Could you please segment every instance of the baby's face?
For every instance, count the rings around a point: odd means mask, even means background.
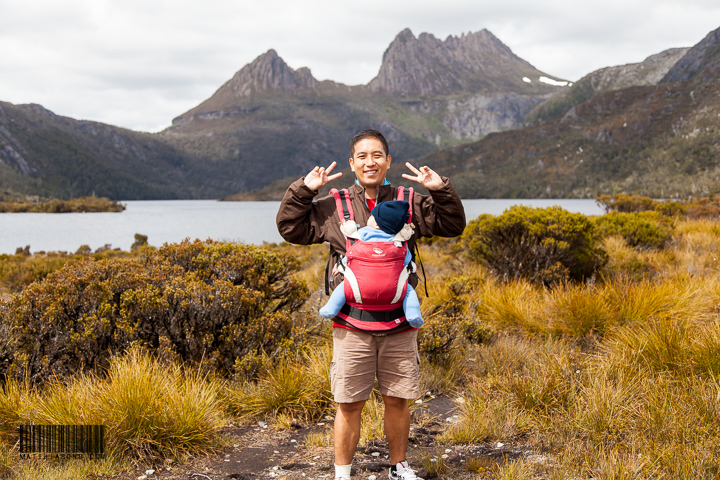
[[[374,216],[371,215],[368,220],[367,222],[367,226],[372,228],[379,229],[379,228],[375,219]]]

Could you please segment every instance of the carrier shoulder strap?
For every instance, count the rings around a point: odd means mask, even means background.
[[[408,223],[412,223],[413,203],[413,199],[414,189],[411,187],[402,187],[398,187],[397,200],[405,200],[405,196],[407,193],[407,200],[409,204],[409,214]]]
[[[338,214],[338,218],[340,219],[341,223],[350,221],[354,221],[354,214],[348,189],[331,189],[330,192],[334,197]],[[348,248],[355,243],[355,239],[346,235],[346,239],[347,243],[346,248]]]
[[[354,220],[354,214],[350,200],[349,192],[347,189],[343,189],[339,190],[334,188],[330,190],[330,194],[332,194],[335,200],[337,210],[339,219],[342,221]]]
[[[346,189],[339,190],[334,188],[330,190],[330,194],[334,197],[338,214],[338,217],[341,222],[350,221],[354,221],[354,214],[350,199],[349,191]],[[332,265],[340,262],[340,257],[337,253],[333,253],[328,256],[328,260],[325,271],[325,291],[326,295],[330,295],[330,281],[328,272],[332,269]],[[355,242],[355,239],[347,238],[347,248]]]

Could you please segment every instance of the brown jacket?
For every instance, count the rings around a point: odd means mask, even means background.
[[[346,251],[346,240],[339,227],[340,223],[334,197],[330,195],[314,200],[318,192],[309,189],[302,178],[290,185],[282,201],[276,220],[279,232],[287,242],[304,245],[328,242],[330,246],[330,256],[327,267],[327,278],[331,279],[330,285],[333,289],[343,278],[332,278],[331,271],[333,266]],[[438,190],[431,191],[429,196],[414,192],[412,222],[415,229],[415,234],[408,244],[412,251],[416,238],[437,236],[450,237],[461,235],[466,225],[464,209],[459,196],[447,177],[442,177],[445,185]],[[365,202],[365,188],[356,183],[348,189],[351,197],[355,220],[361,227],[366,226],[371,213]],[[389,184],[378,187],[377,203],[397,199],[397,188]],[[417,276],[413,275],[410,280],[413,286],[417,286]]]

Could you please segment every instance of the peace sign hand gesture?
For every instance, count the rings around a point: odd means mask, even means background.
[[[437,190],[443,187],[444,183],[441,177],[427,166],[420,167],[420,171],[408,162],[405,162],[406,167],[416,174],[416,176],[412,176],[408,174],[403,174],[402,177],[420,184],[429,190]]]
[[[328,176],[336,166],[336,162],[333,162],[328,168],[316,166],[310,173],[305,176],[304,182],[306,186],[312,190],[317,191],[329,182],[343,175],[342,172],[337,173],[333,175]]]

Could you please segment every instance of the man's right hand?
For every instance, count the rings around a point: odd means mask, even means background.
[[[329,175],[336,166],[336,162],[333,162],[327,169],[316,166],[309,174],[305,176],[304,182],[307,187],[314,191],[317,191],[329,182],[341,176],[341,172],[337,173],[333,175]]]

